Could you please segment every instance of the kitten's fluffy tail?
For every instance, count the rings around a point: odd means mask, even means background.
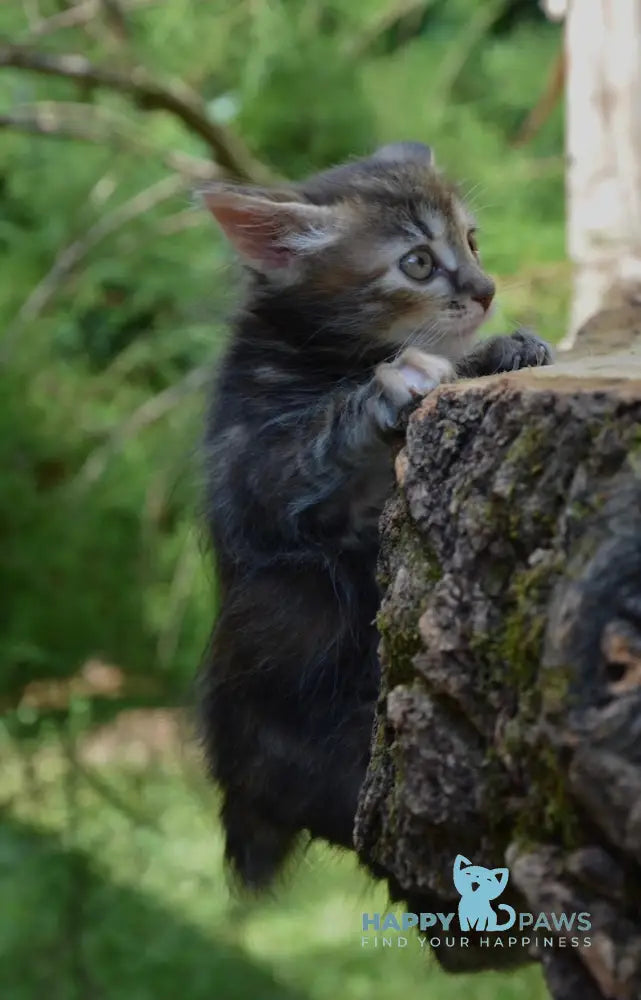
[[[238,878],[245,888],[256,890],[264,889],[272,882],[294,845],[296,834],[274,824],[260,815],[246,802],[235,800],[224,804],[221,815],[226,838],[225,857],[232,871]]]

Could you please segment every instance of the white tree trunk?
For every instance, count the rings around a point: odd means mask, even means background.
[[[541,0],[541,5],[544,11],[551,20],[562,20],[567,12],[567,0]]]
[[[609,288],[618,283],[641,283],[641,0],[566,0],[566,139],[567,155],[568,249],[574,265],[574,283],[570,331],[562,346],[570,347],[579,327],[605,304]],[[556,14],[560,13],[559,0],[546,0]]]

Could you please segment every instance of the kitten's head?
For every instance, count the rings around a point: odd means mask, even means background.
[[[368,340],[387,352],[411,344],[454,359],[462,354],[484,318],[494,295],[494,284],[479,263],[475,222],[455,188],[436,171],[430,149],[418,143],[401,143],[384,147],[371,157],[328,170],[288,189],[258,189],[219,184],[204,192],[205,201],[246,266],[256,275],[261,294],[296,297],[325,325],[331,313],[333,329],[354,340]]]

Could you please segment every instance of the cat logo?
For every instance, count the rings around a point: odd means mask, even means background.
[[[497,904],[497,909],[505,911],[508,919],[501,924],[491,902],[502,894],[507,884],[509,876],[508,867],[491,869],[475,865],[462,855],[458,854],[455,860],[453,868],[454,885],[461,897],[458,907],[458,917],[461,930],[496,931],[507,930],[514,925],[516,918],[515,910],[507,904]]]

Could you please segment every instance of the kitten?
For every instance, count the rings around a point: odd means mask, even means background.
[[[350,847],[358,794],[368,761],[371,729],[379,682],[375,620],[379,599],[375,574],[378,544],[376,523],[393,486],[393,458],[409,412],[426,392],[455,375],[455,362],[468,375],[549,362],[547,345],[529,333],[492,340],[469,353],[473,338],[492,301],[494,286],[479,264],[474,221],[452,185],[435,171],[429,148],[409,142],[385,148],[371,157],[334,168],[295,186],[269,191],[218,184],[204,193],[206,203],[246,266],[250,285],[218,375],[207,427],[208,514],[220,581],[220,612],[201,680],[200,709],[205,745],[213,775],[221,787],[227,859],[245,884],[256,887],[268,883],[302,832]]]

